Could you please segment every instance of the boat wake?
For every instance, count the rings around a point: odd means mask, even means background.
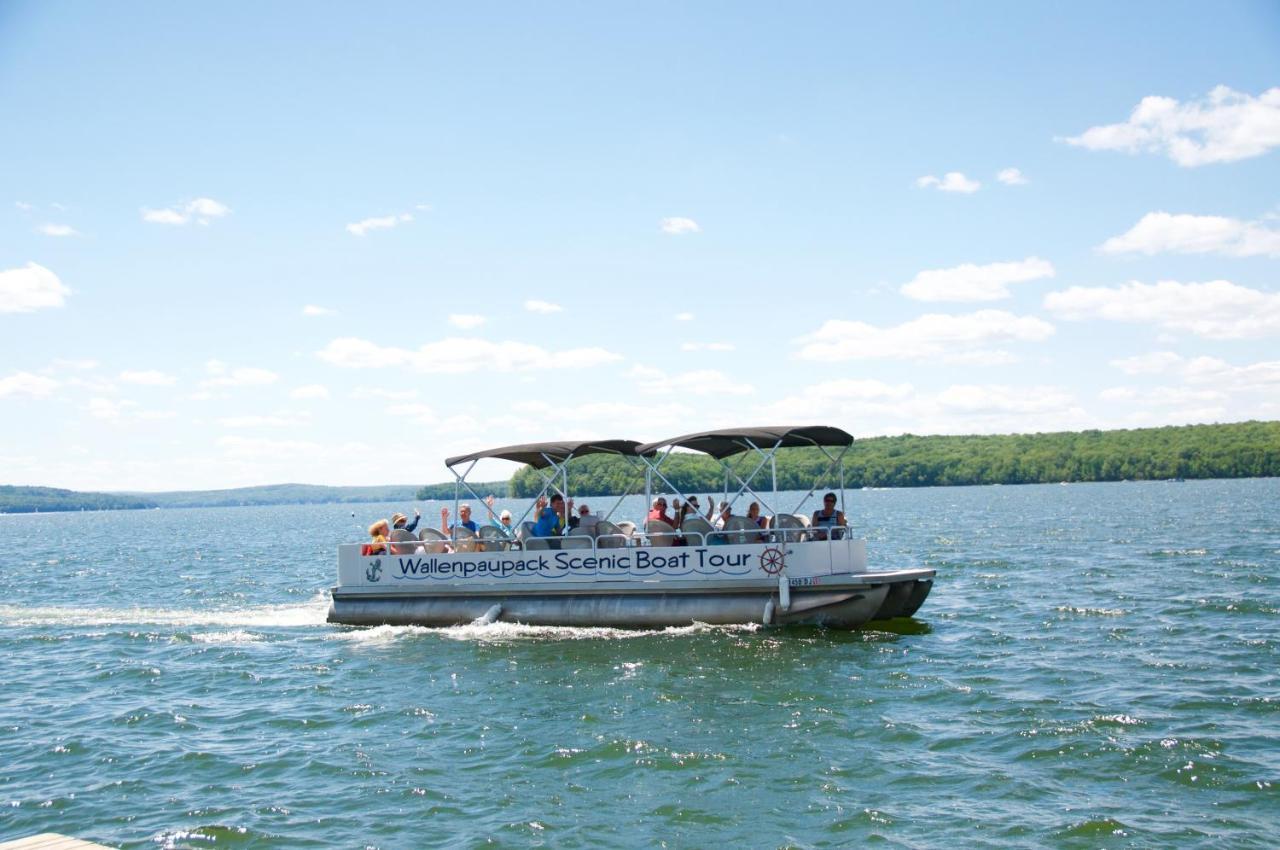
[[[320,593],[305,603],[217,610],[203,609],[130,608],[36,606],[32,607],[0,604],[0,626],[15,626],[20,627],[49,626],[94,627],[124,625],[147,625],[181,627],[217,626],[235,628],[291,627],[321,625],[325,623],[329,602],[327,594]]]
[[[366,628],[354,628],[336,632],[333,638],[362,643],[386,643],[405,638],[420,636],[431,636],[465,642],[488,642],[578,640],[616,640],[658,636],[673,637],[708,634],[751,633],[761,628],[758,624],[722,625],[695,624],[657,629],[627,629],[603,627],[541,626],[497,621],[490,623],[476,623],[447,627],[397,626],[385,625]]]

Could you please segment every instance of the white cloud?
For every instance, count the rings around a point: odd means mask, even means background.
[[[899,411],[915,394],[911,383],[891,384],[871,379],[835,379],[803,387],[797,392],[765,407],[761,414],[764,419],[809,420],[838,420],[855,417],[863,418],[870,413],[887,413]]]
[[[409,418],[414,424],[430,425],[436,425],[439,421],[434,409],[426,404],[418,403],[402,403],[387,406],[386,412],[390,415]]]
[[[1029,414],[1046,413],[1066,408],[1074,403],[1073,395],[1059,388],[1044,386],[1018,387],[999,385],[954,385],[939,394],[937,400],[943,409],[971,413],[1008,413]]]
[[[449,323],[456,327],[466,330],[474,329],[484,324],[486,320],[485,316],[473,314],[451,314],[448,318]]]
[[[484,370],[520,372],[549,368],[556,369],[569,365],[578,370],[586,369],[621,359],[620,355],[598,348],[582,348],[554,352],[534,345],[513,341],[496,342],[478,339],[448,338],[425,344],[415,350],[386,346],[362,339],[347,337],[334,340],[316,354],[319,358],[334,365],[346,368],[409,368],[426,374],[458,374]]]
[[[1127,233],[1109,239],[1100,247],[1103,252],[1114,254],[1136,252],[1152,255],[1164,252],[1191,254],[1214,253],[1237,257],[1259,256],[1280,257],[1280,230],[1259,223],[1218,216],[1203,216],[1188,214],[1170,214],[1162,211],[1145,214]]]
[[[1218,358],[1203,356],[1188,359],[1171,352],[1153,352],[1151,354],[1111,361],[1112,365],[1131,375],[1144,374],[1170,374],[1192,384],[1208,384],[1217,389],[1239,392],[1273,392],[1280,388],[1280,361],[1264,361],[1242,366],[1234,366]]]
[[[638,404],[610,401],[591,402],[575,405],[537,401],[513,402],[511,409],[520,421],[555,424],[556,432],[566,434],[566,439],[600,437],[618,433],[626,433],[639,440],[654,439],[672,433],[672,429],[697,428],[696,412],[686,405],[676,402]]]
[[[226,373],[228,367],[223,361],[216,359],[211,359],[206,361],[205,368],[207,373],[211,375],[222,375]]]
[[[324,385],[316,384],[310,384],[295,388],[290,393],[290,398],[302,400],[307,399],[326,399],[330,398],[330,392]]]
[[[74,228],[68,225],[60,224],[46,223],[36,228],[39,233],[53,237],[67,237],[80,235]]]
[[[1149,96],[1142,99],[1124,123],[1091,127],[1079,136],[1065,138],[1066,143],[1092,150],[1111,150],[1132,153],[1146,152],[1165,155],[1182,167],[1192,167],[1211,163],[1236,161],[1261,155],[1280,144],[1280,87],[1272,88],[1255,97],[1219,85],[1202,100],[1183,103],[1169,97]]]
[[[997,175],[997,180],[1003,184],[1012,186],[1025,185],[1030,182],[1022,172],[1017,167],[1011,167],[1000,170]]]
[[[675,315],[674,318],[677,321],[692,321],[695,317],[693,313],[689,312],[682,312]]]
[[[95,418],[107,420],[118,420],[128,409],[136,406],[136,402],[125,400],[118,401],[99,397],[95,397],[89,400],[88,411]]]
[[[278,374],[269,370],[253,367],[243,367],[229,370],[218,361],[211,361],[207,366],[209,373],[217,376],[201,382],[201,386],[206,388],[221,387],[265,386],[276,382],[279,378]]]
[[[1162,373],[1183,362],[1183,358],[1175,353],[1166,351],[1159,351],[1146,354],[1111,360],[1110,364],[1128,375],[1157,374]]]
[[[416,398],[418,394],[417,389],[390,390],[375,388],[361,387],[351,392],[351,397],[358,399],[377,398],[395,401],[405,401]]]
[[[218,422],[221,426],[231,428],[286,427],[294,427],[308,423],[308,418],[305,414],[293,413],[283,413],[270,415],[249,415],[219,418]]]
[[[17,209],[23,212],[29,212],[34,208],[32,204],[26,202],[20,201],[15,201],[14,204]]]
[[[17,372],[0,379],[0,398],[11,396],[45,397],[49,395],[60,386],[60,382],[51,378],[26,372]]]
[[[75,359],[55,358],[50,365],[49,370],[69,369],[79,371],[83,371],[96,369],[100,365],[98,361],[90,359]]]
[[[919,301],[984,301],[1010,298],[1009,284],[1054,277],[1055,271],[1050,262],[1034,257],[1029,257],[1021,261],[995,263],[984,265],[965,264],[952,268],[928,270],[918,273],[912,280],[901,287],[902,294]]]
[[[563,311],[563,307],[554,303],[538,300],[525,300],[524,305],[525,309],[531,312],[546,314],[558,313]]]
[[[177,380],[175,376],[156,370],[137,370],[135,371],[124,371],[119,374],[118,380],[124,383],[153,386],[166,386],[175,384]]]
[[[1150,285],[1135,281],[1116,287],[1075,287],[1045,295],[1044,307],[1068,320],[1098,318],[1113,321],[1151,323],[1167,329],[1188,332],[1211,339],[1232,339],[1255,338],[1280,333],[1280,295],[1247,288],[1221,279],[1204,283],[1182,283],[1175,281],[1162,281]]]
[[[683,395],[748,395],[755,392],[753,385],[732,380],[719,370],[696,370],[674,375],[670,375],[658,369],[637,365],[626,374],[635,381],[640,392],[658,395],[678,394]]]
[[[353,223],[346,224],[346,231],[361,238],[369,231],[394,228],[400,224],[412,221],[414,216],[409,213],[401,213],[378,217],[372,217]]]
[[[702,232],[697,222],[692,219],[684,217],[667,217],[660,220],[659,224],[661,232],[672,235],[682,235]]]
[[[0,271],[0,313],[31,312],[43,308],[63,306],[70,291],[52,271],[33,262],[29,262],[23,267]]]
[[[302,307],[302,315],[312,317],[337,315],[337,311],[329,308],[309,304]]]
[[[731,351],[735,350],[735,346],[729,343],[711,342],[704,343],[686,342],[681,345],[681,351]]]
[[[181,226],[186,225],[194,221],[201,225],[208,225],[212,219],[224,217],[231,212],[229,207],[213,199],[201,197],[189,202],[158,209],[143,208],[141,212],[142,218],[145,222]]]
[[[216,441],[216,445],[229,457],[240,459],[249,459],[262,458],[274,461],[287,458],[306,458],[315,459],[326,453],[325,448],[315,442],[290,440],[279,440],[234,436],[223,436]]]
[[[1053,326],[1038,318],[1026,316],[1020,317],[1004,311],[982,310],[974,313],[959,315],[927,314],[899,325],[881,328],[859,321],[828,320],[817,331],[799,338],[802,348],[796,355],[799,359],[837,362],[856,359],[874,359],[889,358],[915,360],[971,354],[997,344],[1011,342],[1041,342],[1055,333]]]
[[[982,185],[979,181],[968,178],[961,172],[948,172],[941,179],[932,175],[922,176],[916,180],[916,186],[920,188],[935,188],[940,191],[970,194],[978,191]]]

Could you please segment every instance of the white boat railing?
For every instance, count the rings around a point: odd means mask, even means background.
[[[461,537],[454,539],[405,540],[374,544],[340,544],[340,552],[358,550],[369,555],[460,554],[503,551],[588,550],[592,551],[643,548],[667,548],[757,545],[761,547],[782,544],[826,544],[831,548],[852,548],[863,542],[852,535],[847,527],[828,528],[718,530],[709,532],[649,532],[592,534],[587,533],[548,537]]]

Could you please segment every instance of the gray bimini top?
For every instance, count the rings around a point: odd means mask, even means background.
[[[704,453],[718,460],[747,451],[755,450],[770,451],[776,448],[792,447],[835,446],[846,447],[852,444],[854,437],[841,429],[829,426],[774,426],[768,427],[725,429],[695,433],[642,445],[636,450],[638,454],[649,455],[671,447],[680,447]]]
[[[634,456],[640,453],[640,443],[630,440],[590,440],[586,441],[559,441],[523,444],[496,448],[449,458],[444,463],[449,467],[489,458],[501,459],[529,465],[535,468],[544,468],[565,463],[572,457],[601,453]]]

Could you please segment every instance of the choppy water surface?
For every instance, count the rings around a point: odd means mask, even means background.
[[[915,619],[890,632],[692,628],[652,632],[487,626],[446,629],[334,627],[323,623],[337,544],[397,505],[209,509],[0,517],[0,841],[50,829],[123,847],[731,846],[758,847],[1274,847],[1280,818],[1280,480],[874,491],[851,493],[849,513],[867,537],[873,565],[926,564],[940,573],[933,594]]]

